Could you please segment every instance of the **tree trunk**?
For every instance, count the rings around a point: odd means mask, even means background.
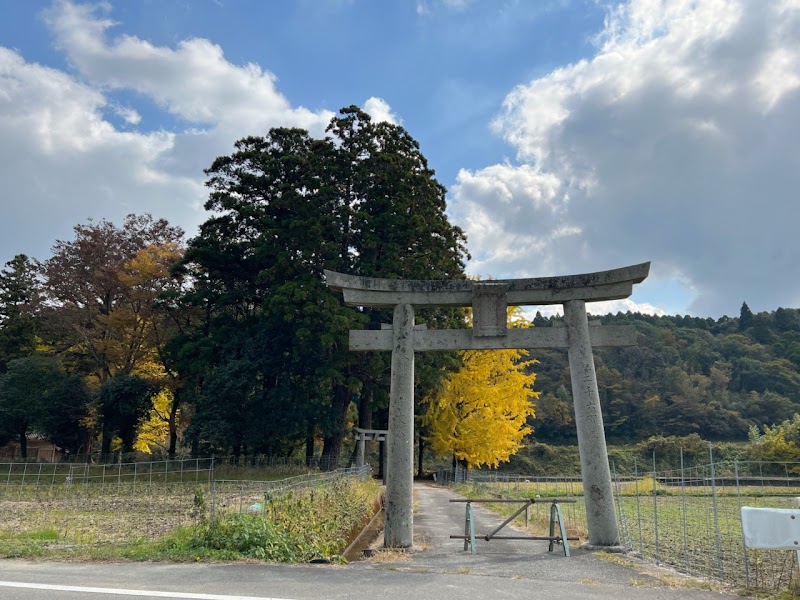
[[[170,459],[174,459],[176,455],[177,435],[177,431],[170,425],[169,437],[168,458]]]
[[[111,446],[113,435],[110,427],[108,427],[104,424],[102,428],[101,460],[104,461],[106,456],[108,456],[111,452]]]
[[[27,460],[27,427],[19,432],[20,453],[22,460]]]
[[[306,437],[306,447],[305,454],[306,466],[312,466],[314,455],[315,447],[315,443],[314,432],[315,428],[313,424],[309,424],[308,427]]]
[[[174,459],[176,454],[177,438],[177,415],[179,404],[179,391],[176,390],[173,394],[173,401],[170,409],[168,425],[169,429],[169,436],[168,459]]]
[[[347,467],[350,468],[357,464],[359,442],[356,441],[354,445],[353,451],[352,451],[347,463]]]
[[[237,440],[234,444],[232,448],[232,454],[234,458],[236,466],[238,465],[242,450],[242,445],[240,440]]]
[[[333,423],[333,427],[330,433],[325,436],[321,460],[321,468],[325,470],[332,470],[338,468],[342,448],[342,444],[345,431],[346,417],[347,412],[350,402],[350,391],[344,386],[335,386],[332,405]]]

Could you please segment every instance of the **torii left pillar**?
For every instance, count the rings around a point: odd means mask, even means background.
[[[385,479],[386,483],[386,502],[384,539],[386,547],[405,548],[413,546],[413,478],[406,477],[406,473],[413,473],[414,421],[414,310],[411,304],[399,304],[394,307],[393,319],[390,397],[388,428],[392,435],[388,435]]]

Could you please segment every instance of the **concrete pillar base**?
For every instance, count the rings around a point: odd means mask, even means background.
[[[615,545],[608,546],[592,544],[587,542],[580,545],[581,550],[598,551],[603,551],[608,553],[619,554],[623,554],[627,552],[625,546]]]

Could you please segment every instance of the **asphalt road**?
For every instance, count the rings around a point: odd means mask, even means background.
[[[660,577],[603,560],[586,551],[575,548],[568,559],[561,551],[547,552],[547,541],[478,541],[476,556],[463,551],[463,541],[449,539],[449,535],[464,530],[464,505],[447,502],[453,495],[446,489],[419,485],[416,489],[415,550],[406,555],[356,562],[344,566],[318,565],[122,563],[76,563],[11,560],[0,561],[0,600],[55,600],[119,598],[218,600],[279,600],[393,598],[413,600],[516,599],[551,599],[557,597],[584,599],[647,600],[681,598],[701,600],[735,598],[739,596],[689,587],[667,587]],[[503,520],[476,507],[476,533],[487,533]]]

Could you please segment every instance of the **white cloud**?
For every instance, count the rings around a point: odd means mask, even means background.
[[[629,298],[619,300],[596,302],[587,304],[586,309],[590,317],[601,317],[608,314],[627,313],[627,312],[653,315],[658,316],[664,316],[668,314],[664,309],[649,303],[638,303]],[[527,319],[532,320],[538,311],[543,316],[547,318],[554,316],[563,316],[563,307],[560,305],[525,306],[524,313]]]
[[[625,313],[627,312],[638,313],[662,316],[668,314],[665,310],[650,303],[645,302],[641,303],[636,302],[629,298],[619,300],[599,302],[587,304],[587,312],[592,315],[601,316],[611,313],[615,314],[619,312]]]
[[[558,69],[510,92],[493,126],[517,149],[520,165],[497,165],[474,172],[462,171],[454,188],[452,213],[466,230],[480,270],[499,277],[547,275],[605,269],[652,259],[654,280],[676,278],[697,294],[690,310],[701,315],[735,314],[743,299],[759,310],[800,304],[800,245],[795,240],[800,211],[795,192],[800,188],[800,167],[797,137],[800,110],[800,0],[746,0],[632,0],[610,13],[594,58]]]
[[[380,122],[384,121],[393,124],[401,124],[402,120],[397,117],[392,111],[390,105],[383,99],[375,97],[371,97],[364,102],[363,110],[371,116],[374,122]]]
[[[128,34],[109,41],[106,36],[114,26],[108,5],[85,5],[59,0],[46,12],[46,21],[75,72],[69,73],[28,62],[17,52],[0,46],[0,178],[4,181],[5,213],[0,225],[4,246],[11,249],[0,263],[21,251],[43,259],[56,238],[70,238],[72,226],[93,217],[119,221],[126,213],[147,211],[187,228],[190,234],[205,217],[200,208],[207,196],[202,172],[216,156],[231,152],[235,140],[246,135],[265,133],[272,126],[300,126],[320,135],[333,113],[292,106],[277,90],[274,76],[255,65],[236,66],[226,60],[220,47],[204,39],[183,40],[174,48],[157,46]],[[148,123],[135,108],[118,102],[112,95],[117,91],[144,96],[188,126],[183,130],[163,131]],[[110,113],[123,120],[124,131],[105,118]]]
[[[442,0],[442,4],[446,7],[450,9],[459,11],[464,9],[468,7],[472,0]]]
[[[138,125],[141,121],[141,116],[136,110],[128,107],[117,105],[114,108],[114,112],[124,120],[127,124],[134,125]]]
[[[473,257],[469,269],[484,276],[523,277],[528,275],[532,267],[546,268],[550,265],[540,263],[548,247],[559,240],[580,234],[580,229],[564,222],[566,207],[564,194],[561,193],[561,182],[552,174],[542,173],[528,164],[517,167],[505,164],[491,166],[476,172],[461,169],[456,184],[451,190],[453,219],[467,230],[470,251]]]
[[[196,38],[180,41],[175,49],[158,46],[134,36],[124,35],[109,41],[105,37],[115,24],[110,19],[97,16],[109,9],[103,5],[75,4],[61,0],[47,14],[47,21],[56,38],[56,42],[79,72],[94,84],[113,89],[134,90],[151,98],[169,112],[193,123],[223,126],[227,129],[242,128],[241,134],[252,133],[252,128],[267,127],[277,122],[321,132],[332,116],[331,112],[314,113],[304,108],[292,108],[285,97],[275,89],[276,77],[253,63],[242,66],[233,65],[225,59],[222,48],[206,39]]]
[[[65,0],[58,0],[46,14],[47,23],[55,35],[56,43],[82,77],[99,89],[134,91],[151,99],[167,112],[191,124],[191,128],[179,133],[172,150],[163,157],[163,168],[188,176],[200,173],[216,156],[229,152],[234,141],[244,136],[265,133],[272,126],[294,126],[308,129],[313,134],[321,136],[333,115],[332,111],[313,112],[302,107],[292,107],[289,102],[276,88],[276,76],[255,64],[235,65],[226,60],[221,47],[206,39],[194,38],[180,41],[175,48],[158,46],[132,35],[123,35],[107,39],[116,24],[104,15],[111,9],[105,5],[75,4]]]
[[[432,11],[440,6],[446,10],[451,10],[457,12],[461,12],[467,9],[472,2],[472,0],[417,0],[416,7],[417,14],[422,16],[431,14]]]
[[[163,132],[144,134],[117,131],[101,114],[108,103],[100,91],[77,81],[60,71],[27,62],[16,52],[0,47],[0,156],[0,178],[4,183],[4,217],[0,222],[0,234],[6,244],[16,243],[13,253],[23,252],[44,258],[34,240],[43,238],[42,231],[61,237],[70,237],[71,226],[92,216],[120,217],[128,212],[150,211],[194,226],[192,205],[196,206],[203,192],[200,182],[177,176],[167,176],[159,170],[157,163],[160,157],[172,148],[175,135]],[[45,242],[48,246],[55,241],[54,237]]]

